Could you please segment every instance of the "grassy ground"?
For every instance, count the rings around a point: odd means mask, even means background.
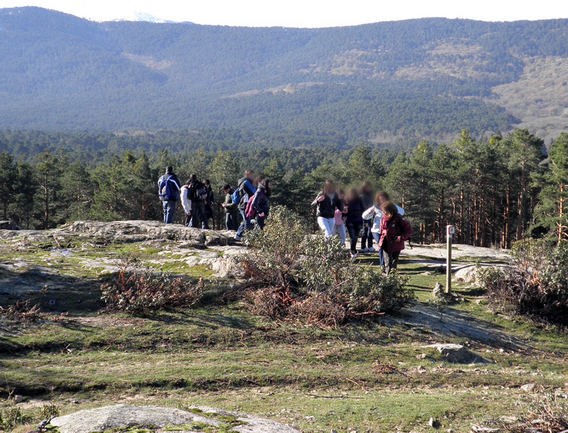
[[[52,315],[50,320],[25,326],[3,323],[0,338],[0,394],[5,398],[1,405],[4,410],[18,410],[26,421],[33,424],[56,404],[62,414],[109,404],[156,404],[183,408],[192,405],[206,405],[258,415],[291,424],[305,432],[358,432],[431,431],[428,421],[432,417],[439,420],[444,430],[470,431],[472,425],[504,416],[523,416],[547,392],[568,393],[567,335],[557,330],[540,328],[526,321],[513,319],[491,310],[484,304],[479,290],[457,285],[456,292],[464,301],[449,308],[468,317],[473,324],[484,323],[510,338],[524,343],[521,348],[507,344],[486,344],[458,334],[434,332],[431,328],[412,326],[411,314],[378,322],[353,323],[339,329],[325,330],[310,328],[253,317],[239,304],[223,305],[220,298],[223,288],[211,285],[202,303],[192,310],[138,318],[104,312],[99,299],[100,279],[108,278],[94,270],[74,266],[74,257],[58,257],[56,262],[41,252],[30,253],[37,262],[53,261],[51,270],[33,278],[57,277],[57,283],[40,298],[42,309]],[[400,272],[410,276],[409,286],[417,293],[419,306],[427,307],[434,284],[444,278],[426,265],[406,262]],[[435,350],[424,346],[438,342],[453,342],[465,344],[484,359],[484,363],[465,365],[449,364]],[[521,389],[527,382],[536,384],[533,393]],[[19,425],[15,431],[30,431],[29,427]],[[371,257],[361,260],[372,265],[375,259]],[[84,255],[96,255],[97,251],[86,251]],[[159,251],[151,250],[147,255],[152,256]]]

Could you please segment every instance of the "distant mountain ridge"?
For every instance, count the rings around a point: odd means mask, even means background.
[[[366,140],[378,143],[407,142],[423,139],[446,141],[464,127],[479,135],[506,131],[515,126],[528,127],[547,139],[568,128],[568,20],[557,20],[492,23],[467,20],[425,19],[326,29],[254,28],[123,21],[98,23],[47,9],[29,7],[0,10],[0,129],[24,129],[132,131],[136,130],[224,128],[252,131],[340,137],[346,144]]]

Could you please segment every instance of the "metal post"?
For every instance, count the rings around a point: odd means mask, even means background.
[[[453,236],[455,232],[455,227],[451,225],[447,225],[447,250],[446,273],[446,286],[445,291],[447,294],[451,294],[452,274],[452,250]]]

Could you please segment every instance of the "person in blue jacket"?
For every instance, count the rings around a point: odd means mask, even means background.
[[[242,216],[243,220],[235,236],[235,240],[242,240],[243,236],[245,230],[250,230],[252,227],[251,219],[246,217],[245,212],[248,201],[253,197],[256,192],[256,188],[254,185],[254,171],[249,169],[245,171],[245,176],[239,180],[237,188],[240,198],[238,205],[238,208]]]
[[[171,166],[166,167],[166,173],[158,179],[159,195],[163,205],[163,222],[166,224],[170,224],[174,222],[174,217],[176,202],[178,201],[180,189],[180,183]]]

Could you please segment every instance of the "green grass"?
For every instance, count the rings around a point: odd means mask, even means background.
[[[444,430],[471,431],[471,424],[505,415],[521,416],[537,397],[521,390],[522,385],[533,381],[539,390],[566,390],[568,381],[568,341],[565,333],[558,329],[539,327],[527,320],[510,318],[476,302],[483,295],[478,289],[455,285],[454,292],[464,300],[450,307],[527,343],[527,349],[515,351],[468,341],[469,348],[486,360],[485,364],[457,365],[447,363],[436,350],[423,347],[436,342],[467,343],[462,336],[438,334],[406,324],[404,316],[379,322],[354,322],[337,329],[321,329],[276,322],[253,316],[240,303],[225,305],[220,301],[224,288],[212,281],[201,303],[193,309],[139,318],[105,312],[100,297],[99,285],[108,275],[78,277],[81,257],[96,257],[101,251],[86,249],[64,258],[49,269],[59,277],[60,288],[49,290],[39,298],[43,310],[54,314],[66,308],[70,315],[30,325],[8,327],[0,336],[0,394],[4,397],[23,395],[24,401],[16,406],[7,398],[0,405],[0,411],[17,407],[29,423],[39,422],[40,414],[36,407],[56,403],[63,414],[83,409],[118,403],[166,405],[181,408],[203,405],[258,415],[294,425],[304,432],[324,432],[429,431],[428,421],[432,416],[440,421]],[[444,275],[417,263],[403,263],[399,272],[409,276],[409,285],[423,304],[432,299],[431,291],[436,282],[444,282]],[[163,270],[208,278],[213,274],[205,267],[184,268],[179,257],[167,256]],[[39,263],[46,260],[44,251],[23,251],[24,259]],[[117,257],[138,249],[129,245],[106,253]],[[236,419],[218,419],[228,426],[222,433],[235,426]],[[159,251],[151,250],[142,260],[155,260]],[[365,257],[360,262],[376,265],[374,258]],[[3,261],[23,258],[16,253]],[[29,427],[19,426],[17,432],[29,431]]]

